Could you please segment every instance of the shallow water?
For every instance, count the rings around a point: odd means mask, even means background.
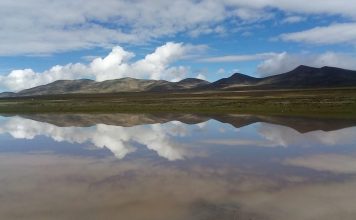
[[[327,120],[308,118],[274,117],[243,115],[200,115],[170,114],[150,115],[108,114],[50,115],[0,116],[0,219],[150,219],[154,220],[179,219],[271,219],[275,220],[356,219],[356,122],[351,120]]]

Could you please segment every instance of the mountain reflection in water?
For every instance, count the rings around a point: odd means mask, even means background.
[[[145,114],[65,114],[61,115],[41,114],[37,115],[4,116],[0,118],[0,214],[4,219],[173,219],[310,219],[356,219],[356,126],[356,120],[243,115]]]

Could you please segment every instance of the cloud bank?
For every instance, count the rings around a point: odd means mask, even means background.
[[[287,72],[301,65],[306,65],[314,67],[332,66],[341,68],[350,69],[356,69],[356,59],[355,55],[351,54],[332,52],[331,51],[322,53],[290,53],[283,51],[285,52],[271,52],[252,54],[245,54],[231,55],[215,57],[211,57],[198,59],[199,62],[208,63],[236,63],[254,61],[259,61],[256,71],[258,76],[263,77]],[[222,68],[218,73],[225,73]]]
[[[0,88],[10,91],[17,91],[28,88],[53,82],[57,80],[67,79],[68,80],[85,78],[89,78],[101,81],[126,77],[157,79],[163,79],[173,81],[181,80],[188,72],[190,68],[183,66],[172,66],[172,64],[188,55],[192,51],[201,50],[201,46],[186,45],[182,43],[169,42],[157,48],[154,52],[147,55],[143,58],[135,61],[131,61],[135,54],[127,51],[119,46],[114,47],[106,57],[102,58],[96,58],[88,64],[79,63],[63,65],[57,65],[43,72],[36,72],[31,69],[15,70],[11,71],[8,75],[0,76]]]
[[[316,27],[311,29],[298,32],[283,34],[279,37],[285,41],[290,41],[306,43],[313,44],[339,44],[344,43],[349,44],[356,45],[356,23],[338,23],[327,26],[323,27]]]
[[[2,0],[0,4],[0,55],[39,54],[44,54],[100,47],[111,47],[116,44],[129,43],[139,44],[146,43],[161,37],[167,37],[182,33],[194,36],[205,34],[223,34],[230,30],[226,26],[226,21],[231,22],[238,28],[272,18],[280,12],[286,15],[286,22],[295,22],[301,19],[290,17],[295,14],[338,15],[352,20],[356,20],[356,0],[316,0],[312,1],[306,0],[295,1],[277,0],[223,0],[219,1],[205,0],[200,1],[190,0],[171,1],[157,0],[150,1],[149,6],[145,0],[130,1],[108,0],[99,4],[97,0],[78,0],[74,1],[68,0],[55,1],[47,0],[30,0],[24,1]]]
[[[263,60],[274,57],[278,55],[277,53],[269,52],[271,53],[266,53],[250,54],[230,55],[226,56],[212,57],[199,59],[200,62],[214,63],[233,62],[243,62],[250,61]]]
[[[181,65],[176,66],[174,63],[185,58],[190,56],[197,51],[205,50],[205,46],[199,45],[195,46],[181,43],[167,42],[167,43],[155,49],[155,51],[145,56],[144,58],[133,61],[135,54],[125,50],[119,46],[114,47],[106,57],[98,57],[93,59],[89,64],[77,63],[70,63],[66,65],[57,65],[43,72],[36,72],[31,69],[13,70],[8,74],[0,77],[0,89],[7,91],[18,91],[64,79],[68,80],[88,78],[101,81],[128,77],[161,80],[178,81],[187,76],[190,71],[190,67]],[[310,53],[266,52],[268,53],[246,54],[232,55],[217,57],[197,58],[197,62],[218,63],[230,62],[235,63],[253,61],[259,61],[256,71],[258,76],[263,77],[283,73],[291,70],[300,65],[306,65],[315,67],[332,66],[348,69],[356,69],[356,56],[344,53],[328,52],[317,54]],[[200,73],[195,77],[201,79],[207,79],[205,75]],[[226,72],[218,71],[218,75]]]
[[[306,65],[316,67],[331,66],[348,69],[356,69],[356,62],[355,64],[356,57],[352,55],[342,53],[328,52],[323,53],[319,54],[309,54],[311,53],[301,54],[303,53],[296,54],[285,52],[276,53],[263,61],[257,66],[257,73],[261,76],[268,76],[286,72],[291,70],[295,68],[300,65]]]

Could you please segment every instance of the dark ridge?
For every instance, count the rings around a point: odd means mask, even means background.
[[[206,91],[223,90],[257,90],[280,89],[334,88],[335,87],[352,87],[356,86],[356,71],[333,67],[326,67],[318,68],[302,65],[288,72],[263,78],[257,78],[246,75],[240,73],[236,73],[227,78],[223,78],[211,83],[204,80],[193,78],[187,78],[177,82],[171,82],[163,80],[152,80],[136,79],[128,77],[119,79],[109,80],[101,82],[97,82],[88,79],[74,80],[60,80],[47,84],[24,90],[17,93],[1,93],[0,97],[14,97],[29,96],[71,94],[96,94],[126,92],[159,92],[198,91],[202,92]]]
[[[316,88],[339,87],[356,86],[356,71],[346,70],[338,68],[332,67],[327,67],[317,68],[305,66],[302,65],[298,67],[291,71],[281,74],[267,77],[262,79],[258,85],[263,87],[282,88]]]
[[[227,78],[223,78],[212,83],[206,86],[206,88],[213,89],[221,89],[234,87],[243,86],[249,86],[254,85],[259,82],[260,79],[256,78],[246,75],[239,73],[234,73],[233,75]]]

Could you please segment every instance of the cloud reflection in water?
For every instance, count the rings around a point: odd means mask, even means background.
[[[49,152],[34,154],[8,152],[0,154],[0,215],[6,219],[101,219],[115,218],[132,219],[199,219],[252,219],[261,220],[272,219],[277,220],[322,219],[331,220],[338,219],[353,220],[356,215],[356,175],[354,157],[356,150],[352,146],[356,141],[356,127],[342,128],[331,131],[310,131],[303,133],[288,127],[264,122],[252,124],[238,129],[232,126],[211,120],[194,125],[188,125],[178,121],[128,127],[98,123],[89,127],[80,127],[72,126],[60,127],[49,123],[36,121],[19,117],[0,118],[0,137],[9,134],[13,139],[32,140],[44,136],[60,143],[91,144],[99,148],[107,148],[119,159],[141,150],[141,145],[165,159],[158,163],[156,157],[143,157],[139,155],[133,160],[112,160],[105,158],[65,155],[59,155]]]

